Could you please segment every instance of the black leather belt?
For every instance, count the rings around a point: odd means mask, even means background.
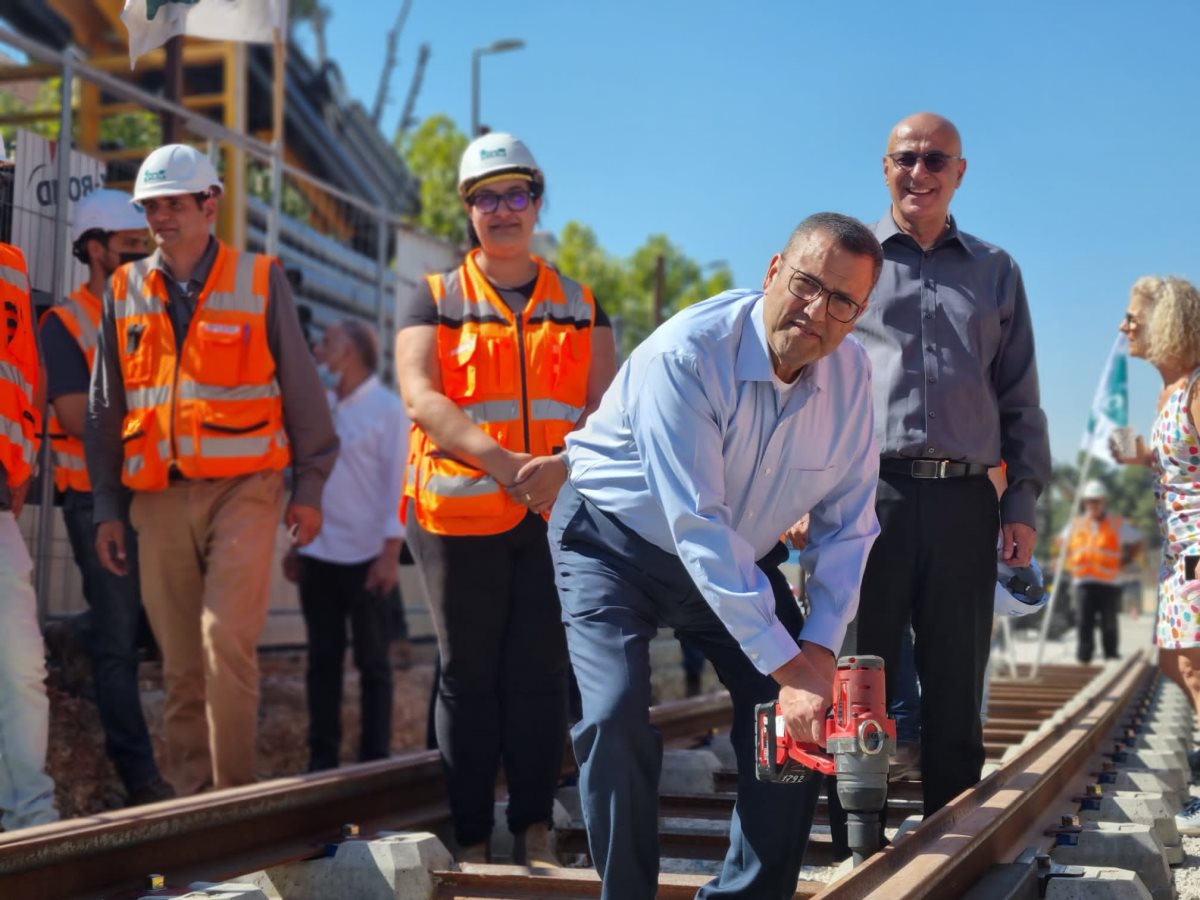
[[[886,457],[880,460],[880,472],[905,475],[918,479],[943,479],[986,475],[989,467],[985,465],[935,459]]]

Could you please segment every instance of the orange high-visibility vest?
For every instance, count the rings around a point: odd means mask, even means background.
[[[0,243],[0,307],[4,313],[0,324],[0,465],[4,468],[8,486],[15,489],[31,476],[40,440],[40,415],[34,401],[39,375],[36,341],[33,328],[29,285],[25,260],[20,250],[10,245]]]
[[[539,456],[563,451],[565,435],[575,428],[586,407],[595,303],[590,290],[535,257],[538,273],[532,295],[521,317],[516,317],[479,270],[474,249],[455,271],[426,276],[438,309],[437,346],[443,393],[486,433],[507,449]],[[412,500],[419,525],[430,532],[454,535],[485,535],[502,533],[516,526],[529,510],[511,499],[494,478],[440,450],[423,430],[414,424],[411,430],[404,496]]]
[[[101,311],[101,300],[94,295],[85,283],[60,304],[46,311],[42,318],[43,326],[48,316],[57,316],[79,346],[85,357],[88,370],[91,371],[95,357]],[[54,458],[54,482],[59,491],[70,489],[82,492],[91,492],[91,485],[85,462],[83,441],[65,432],[50,405],[47,435],[51,441]]]
[[[1099,522],[1087,516],[1079,516],[1073,524],[1068,547],[1068,562],[1073,578],[1077,580],[1093,580],[1107,582],[1116,582],[1120,574],[1121,553],[1120,538],[1122,520],[1118,517],[1106,514]]]
[[[282,470],[292,459],[284,426],[280,387],[275,376],[275,361],[268,347],[266,322],[271,257],[239,252],[219,243],[212,269],[199,298],[179,355],[167,308],[168,298],[163,273],[155,267],[157,256],[120,267],[111,283],[116,339],[127,410],[122,431],[125,452],[123,482],[133,490],[151,491],[166,488],[172,467],[188,478],[230,478],[264,470]]]

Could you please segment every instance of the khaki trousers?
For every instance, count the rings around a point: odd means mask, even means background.
[[[255,748],[259,687],[256,645],[268,611],[273,553],[283,502],[283,475],[270,470],[230,479],[174,482],[161,492],[135,492],[130,517],[139,540],[142,597],[149,621],[162,652],[165,688],[164,725],[167,752],[162,771],[180,796],[250,783],[255,780]]]

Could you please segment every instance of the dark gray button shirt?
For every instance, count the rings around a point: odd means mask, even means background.
[[[1034,525],[1035,504],[1051,472],[1046,419],[1040,404],[1032,324],[1020,270],[1006,251],[959,231],[952,217],[946,232],[928,252],[896,225],[889,210],[873,229],[884,250],[881,276],[855,332],[867,349],[873,368],[876,435],[883,457],[919,457],[954,460],[995,466],[1006,461],[1009,487],[1001,502],[1002,522]]]
[[[319,508],[323,486],[337,458],[338,442],[324,391],[300,327],[290,287],[279,265],[271,268],[266,316],[267,344],[276,366],[275,376],[280,386],[285,428],[291,445],[294,473],[293,502]],[[106,290],[85,423],[85,452],[94,495],[96,523],[120,517],[121,472],[124,458],[121,432],[126,410],[125,393],[120,371],[111,291]],[[181,286],[156,251],[151,264],[162,272],[169,298],[168,311],[179,353],[195,311],[197,300],[217,255],[218,241],[212,239],[187,283]]]

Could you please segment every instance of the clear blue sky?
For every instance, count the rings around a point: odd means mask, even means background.
[[[390,136],[396,125],[420,42],[429,41],[433,52],[416,109],[417,118],[443,112],[468,130],[470,50],[502,38],[524,38],[525,49],[482,59],[482,122],[524,138],[547,173],[549,204],[542,224],[555,231],[572,218],[588,223],[611,253],[627,255],[651,233],[664,232],[696,260],[729,262],[740,286],[758,286],[770,258],[796,223],[810,212],[833,208],[873,222],[888,208],[880,160],[890,125],[910,112],[928,109],[950,116],[962,131],[969,168],[952,208],[962,228],[1011,251],[1023,269],[1035,323],[1043,395],[1055,458],[1074,460],[1091,397],[1133,281],[1144,273],[1171,273],[1200,281],[1200,65],[1200,3],[1190,0],[1136,4],[1125,2],[896,3],[867,0],[857,3],[514,2],[493,4],[416,0],[405,31],[383,128]],[[350,91],[369,108],[375,93],[384,40],[400,2],[328,0],[333,10],[328,43]],[[1136,360],[1130,365],[1132,423],[1148,432],[1159,383],[1155,370]]]

